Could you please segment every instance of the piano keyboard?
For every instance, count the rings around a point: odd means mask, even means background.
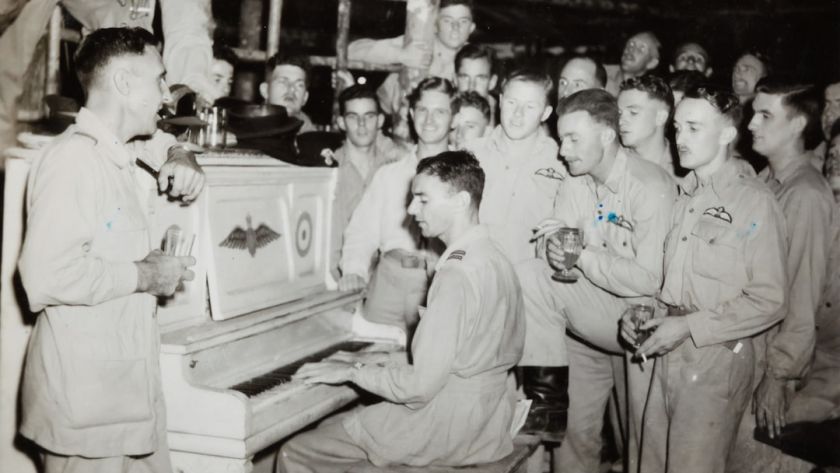
[[[287,365],[278,368],[249,380],[230,387],[229,389],[240,392],[251,398],[255,397],[265,392],[290,381],[293,374],[302,366],[307,363],[320,361],[327,358],[340,351],[351,352],[357,352],[373,344],[372,343],[356,341],[348,341],[334,345]]]

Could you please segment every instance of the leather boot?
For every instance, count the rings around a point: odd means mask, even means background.
[[[532,404],[522,432],[540,436],[543,441],[562,443],[566,428],[567,414],[569,401],[568,396],[568,367],[539,367],[527,366],[520,369],[523,391],[527,398],[532,399]]]

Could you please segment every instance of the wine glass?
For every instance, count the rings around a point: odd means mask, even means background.
[[[551,238],[558,243],[563,252],[563,267],[561,268],[552,275],[552,279],[559,282],[573,283],[577,281],[579,276],[569,270],[576,264],[583,247],[583,235],[580,229],[568,227],[561,227]]]
[[[641,327],[648,321],[652,319],[654,314],[654,310],[652,306],[647,304],[633,304],[630,308],[632,320],[634,324],[634,329],[636,333],[636,342],[639,346],[646,341],[652,334],[655,328],[642,329]]]

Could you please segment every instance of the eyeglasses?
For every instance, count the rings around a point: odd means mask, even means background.
[[[710,87],[701,86],[696,88],[692,91],[687,91],[685,95],[687,97],[702,98],[708,102],[721,113],[727,113],[739,105],[740,103],[738,99],[734,94],[727,91],[709,88]]]

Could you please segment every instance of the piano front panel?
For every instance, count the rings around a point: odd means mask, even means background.
[[[210,267],[208,275],[213,319],[222,320],[261,308],[279,304],[325,290],[326,262],[329,246],[329,220],[328,215],[335,171],[327,169],[274,168],[242,169],[230,167],[220,174],[216,169],[208,173],[208,185],[205,211],[207,215],[204,231]]]

